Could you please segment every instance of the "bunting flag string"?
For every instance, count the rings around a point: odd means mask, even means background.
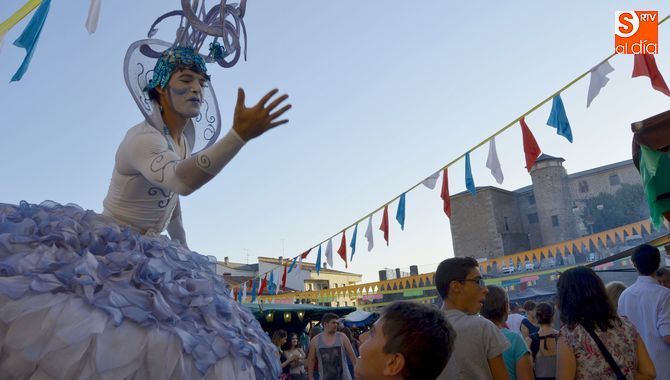
[[[274,270],[271,270],[269,276],[268,289],[268,293],[270,294],[274,294],[275,285],[274,280]],[[262,295],[262,292],[261,293]]]
[[[20,21],[33,11],[33,10],[39,6],[42,0],[29,0],[18,10],[7,19],[0,24],[0,35],[4,35],[7,31],[13,27]]]
[[[281,288],[286,288],[287,274],[287,268],[284,264],[283,269],[283,274],[281,280]]]
[[[491,138],[489,145],[489,152],[487,157],[486,166],[490,170],[492,175],[498,184],[502,184],[504,177],[498,156],[495,142],[495,138]]]
[[[437,171],[430,176],[421,182],[424,186],[432,190],[435,188],[437,181],[439,177],[439,171]]]
[[[306,251],[302,253],[299,257],[298,266],[298,272],[302,270],[302,265],[303,259],[307,258],[307,257],[311,251],[312,248],[311,248]]]
[[[260,295],[263,293],[267,286],[268,275],[266,272],[261,282],[259,292],[258,290],[258,295]],[[274,272],[269,272],[272,273]]]
[[[470,152],[466,152],[465,155],[465,179],[466,189],[474,196],[476,196],[476,192],[477,193],[475,184],[472,173],[470,159]]]
[[[400,225],[401,226],[401,230],[404,230],[405,216],[405,199],[406,195],[404,192],[400,197],[396,214],[396,219]]]
[[[526,167],[529,174],[536,160],[541,153],[541,151],[537,142],[529,128],[525,122],[525,118],[522,117],[519,121],[522,131],[523,147],[525,155]]]
[[[24,48],[26,51],[26,55],[20,67],[11,79],[11,81],[19,81],[25,73],[32,59],[33,54],[47,16],[49,11],[51,0],[43,0],[21,35],[14,41],[14,45],[20,48]]]
[[[357,223],[354,228],[354,232],[353,232],[350,244],[351,252],[350,261],[353,261],[353,259],[356,248],[357,231],[358,223]]]
[[[573,138],[570,125],[567,116],[560,94],[554,97],[552,102],[552,106],[547,124],[548,125],[557,129],[557,134],[564,137],[571,143],[573,142]]]
[[[443,209],[447,217],[451,218],[451,210],[450,197],[448,183],[448,167],[443,169],[443,179],[441,193],[441,197],[443,200]]]
[[[634,65],[632,77],[646,76],[649,77],[653,89],[663,93],[668,96],[670,96],[670,90],[666,84],[663,77],[657,67],[654,56],[650,54],[636,54],[634,57]]]
[[[448,174],[448,168],[463,158],[466,162],[466,189],[475,195],[476,191],[470,163],[470,153],[489,142],[489,150],[486,165],[497,182],[502,183],[504,179],[496,148],[495,138],[518,123],[521,127],[526,169],[530,172],[541,152],[539,145],[525,121],[525,117],[531,114],[550,101],[552,101],[552,107],[547,124],[557,129],[557,134],[572,142],[572,132],[560,94],[588,75],[591,76],[587,97],[587,108],[609,81],[607,75],[614,71],[608,60],[615,56],[614,52],[587,71],[577,77],[482,141],[448,163],[428,177],[424,177],[421,181],[383,205],[353,223],[340,231],[346,231],[349,227],[354,227],[354,237],[356,236],[358,224],[367,217],[368,221],[365,236],[368,242],[368,253],[372,250],[374,245],[372,219],[374,214],[383,209],[383,216],[380,228],[384,233],[384,238],[389,245],[388,232],[388,205],[397,199],[405,197],[407,192],[412,191],[421,184],[432,190],[436,185],[441,170],[443,174],[442,187],[440,195],[443,201],[443,209],[447,217],[451,218],[451,207]],[[670,92],[657,66],[653,55],[634,55],[634,64],[633,77],[642,76],[649,76],[653,88],[670,96]],[[316,270],[318,275],[321,268],[321,247],[323,243],[328,242],[326,255],[330,266],[332,267],[332,240],[337,234],[319,242]],[[396,218],[404,229],[404,222],[400,222],[400,200],[399,208]],[[658,25],[665,23],[670,17],[669,15],[659,21]],[[352,238],[352,257],[355,251],[355,238]],[[305,258],[304,254],[298,258]]]
[[[297,258],[298,257],[294,258],[293,259],[288,270],[288,273],[291,273],[292,272],[294,268],[296,263]]]
[[[326,246],[326,254],[325,252],[326,257],[326,261],[329,268],[333,268],[333,262],[332,249],[333,251],[332,244],[332,238],[330,238]]]
[[[321,264],[321,244],[319,244],[319,246],[317,256],[316,265],[315,270],[316,268],[317,276],[320,272]]]
[[[340,247],[338,249],[338,254],[344,262],[345,264],[345,268],[348,268],[347,259],[347,254],[346,249],[347,251],[346,236],[346,231],[342,231],[342,235]]]
[[[258,281],[257,279],[253,279],[252,281],[251,298],[251,303],[253,303],[256,301],[257,291]]]
[[[89,34],[93,34],[97,28],[101,6],[101,0],[91,0],[87,18],[85,25],[86,29]]]
[[[587,109],[591,103],[609,81],[607,75],[614,71],[608,61],[604,61],[599,65],[592,69],[590,73],[591,75],[587,98]]]
[[[381,224],[379,229],[384,232],[383,233],[384,239],[386,240],[387,244],[388,247],[389,243],[389,233],[388,212],[388,205],[385,205],[383,212],[383,215]]]
[[[368,242],[368,246],[367,249],[369,253],[373,248],[374,246],[373,232],[372,221],[372,215],[369,215],[368,219],[368,223],[365,236]]]

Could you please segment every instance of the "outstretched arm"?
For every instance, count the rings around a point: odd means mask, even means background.
[[[255,106],[248,108],[244,105],[244,93],[241,88],[238,93],[238,97],[232,129],[222,138],[210,147],[187,159],[183,159],[168,147],[166,140],[154,133],[137,135],[130,141],[122,154],[129,159],[130,166],[141,173],[149,181],[155,185],[181,195],[188,195],[202,186],[209,181],[222,170],[234,157],[246,142],[281,124],[287,123],[288,119],[276,120],[290,108],[290,104],[277,109],[288,96],[283,95],[268,103],[277,92],[276,88],[262,98]]]
[[[176,172],[188,187],[194,190],[205,184],[221,171],[232,159],[246,142],[261,135],[274,127],[287,123],[288,119],[277,120],[278,118],[291,108],[290,104],[279,108],[289,95],[282,95],[270,102],[273,97],[279,90],[275,89],[267,93],[257,104],[250,108],[245,107],[245,94],[241,87],[238,91],[238,96],[232,128],[227,135],[212,146],[206,149],[177,166]]]

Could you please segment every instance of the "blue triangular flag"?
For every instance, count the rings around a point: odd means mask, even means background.
[[[268,288],[268,294],[273,294],[276,286],[274,283],[274,275],[273,277],[274,270],[270,272]]]
[[[288,273],[292,273],[291,272],[295,266],[296,262],[298,257],[295,257],[292,261],[292,262],[288,270]]]
[[[396,219],[399,223],[401,226],[401,230],[404,230],[405,214],[405,193],[402,193],[399,200],[396,216]]]
[[[322,256],[321,249],[321,245],[319,245],[317,257],[316,264],[316,270],[317,274],[319,274],[321,266],[321,254]]]
[[[252,282],[251,299],[251,303],[255,302],[257,294],[257,289],[258,281],[255,280],[257,279],[253,279]]]
[[[21,65],[10,81],[19,81],[25,73],[31,61],[34,51],[45,21],[49,11],[50,4],[50,0],[43,0],[26,27],[20,36],[14,42],[15,46],[26,49],[26,55]]]
[[[546,124],[557,129],[557,134],[565,137],[568,141],[572,143],[573,139],[570,124],[568,120],[564,106],[560,95],[556,95],[553,99],[552,104],[552,108],[548,120]]]
[[[474,196],[475,194],[476,196],[476,188],[472,173],[470,161],[470,152],[465,153],[465,181],[467,190]]]
[[[350,262],[351,260],[352,262],[356,247],[357,230],[358,224],[356,224],[352,235],[350,245],[351,251]]]

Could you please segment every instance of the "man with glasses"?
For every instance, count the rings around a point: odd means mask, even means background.
[[[438,267],[435,276],[435,283],[438,293],[443,301],[442,309],[447,319],[456,332],[454,351],[444,370],[438,379],[457,379],[509,380],[509,377],[501,354],[511,345],[497,327],[490,321],[478,315],[488,292],[477,262],[473,257],[457,257],[444,260]]]

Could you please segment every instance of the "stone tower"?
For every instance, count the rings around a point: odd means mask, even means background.
[[[576,222],[572,210],[572,203],[567,178],[567,173],[562,164],[565,160],[563,158],[550,156],[543,153],[537,160],[531,171],[531,175],[537,208],[537,213],[543,244],[547,245],[573,239],[578,237]]]

